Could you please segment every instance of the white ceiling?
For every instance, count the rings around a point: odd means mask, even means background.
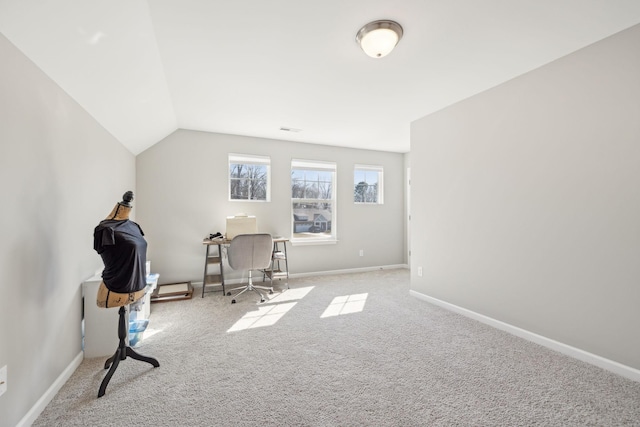
[[[408,152],[410,122],[549,62],[640,22],[640,0],[235,0],[0,0],[0,31],[134,154],[140,153],[178,128],[398,152]],[[403,25],[405,35],[395,50],[383,59],[368,58],[354,42],[358,28],[375,19],[392,19]],[[280,131],[281,126],[302,129],[297,133]]]

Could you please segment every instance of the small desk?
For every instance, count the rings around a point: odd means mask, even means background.
[[[289,275],[287,249],[288,238],[280,237],[273,237],[273,248],[270,268],[263,270],[263,282],[266,277],[270,277],[270,280],[286,278],[287,288],[289,288],[288,281]],[[284,262],[284,270],[282,265],[279,263]],[[280,248],[280,244],[282,244],[282,249]]]
[[[205,291],[207,285],[221,285],[223,294],[225,294],[225,288],[222,257],[222,245],[227,245],[231,242],[225,238],[218,238],[214,239],[204,238],[202,244],[206,246],[206,252],[204,270],[202,292],[202,298],[204,297]],[[209,265],[218,265],[218,272],[209,273]],[[212,253],[211,250],[212,245],[217,247],[217,253]]]
[[[226,295],[225,288],[222,254],[222,246],[230,244],[231,240],[224,238],[211,239],[207,238],[203,239],[202,244],[206,246],[206,250],[203,280],[202,297],[204,297],[206,286],[211,285],[221,285],[223,294]],[[273,244],[272,259],[270,268],[263,270],[263,281],[267,276],[272,279],[279,279],[286,278],[288,288],[288,281],[289,275],[287,250],[286,244],[290,239],[283,237],[273,237]],[[209,265],[218,267],[218,272],[209,272]],[[211,248],[213,246],[217,247],[217,253],[212,253]],[[282,269],[281,262],[284,262],[284,269]],[[282,244],[282,251],[279,245]]]

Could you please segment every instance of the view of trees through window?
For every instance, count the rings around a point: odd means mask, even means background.
[[[229,196],[230,200],[250,200],[269,201],[269,158],[258,158],[254,161],[250,158],[233,155],[229,155]]]
[[[334,220],[334,196],[333,192],[335,175],[334,169],[298,169],[292,168],[291,175],[292,204],[293,212],[293,237],[298,238],[328,238],[333,236],[332,227]]]
[[[381,180],[382,172],[382,168],[378,167],[360,167],[356,166],[354,170],[354,203],[368,203],[375,204],[382,203]]]
[[[336,237],[336,163],[332,162],[307,160],[291,160],[291,191],[292,215],[291,230],[293,239],[311,241],[334,241]],[[244,154],[229,154],[229,201],[270,201],[270,157]],[[355,164],[354,171],[353,201],[358,204],[383,204],[383,166]]]

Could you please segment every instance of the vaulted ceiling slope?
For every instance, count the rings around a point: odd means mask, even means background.
[[[640,23],[640,1],[634,0],[268,0],[223,1],[219,0],[0,0],[0,31],[134,154],[140,153],[178,128],[398,152],[408,152],[410,122],[510,79],[634,25]],[[393,19],[404,27],[404,37],[390,56],[378,60],[365,56],[354,39],[362,25],[377,19]],[[299,129],[295,132],[281,131],[281,127]]]

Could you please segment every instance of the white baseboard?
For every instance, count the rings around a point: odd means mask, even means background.
[[[84,353],[81,351],[40,398],[23,418],[19,422],[16,427],[26,427],[31,426],[53,398],[80,365],[84,357]]]
[[[543,346],[566,355],[601,368],[632,380],[640,382],[640,370],[619,363],[554,340],[534,333],[509,324],[472,311],[438,299],[423,294],[410,289],[410,294],[417,298],[478,321],[511,334]]]
[[[406,264],[395,264],[397,265],[376,266],[370,267],[354,268],[338,270],[334,270],[314,272],[302,273],[290,274],[290,278],[317,276],[332,275],[345,274],[366,272],[373,271],[381,270],[402,269],[407,269],[410,267]]]
[[[393,265],[379,266],[345,269],[341,270],[336,270],[300,273],[290,273],[288,278],[295,278],[317,276],[333,275],[355,273],[383,270],[400,269],[409,269],[408,264],[397,264]],[[225,285],[230,285],[246,283],[247,279],[243,278],[241,279],[225,279]],[[202,281],[197,282],[192,282],[193,285],[202,287]],[[257,277],[261,277],[258,275],[254,275],[254,281]]]

